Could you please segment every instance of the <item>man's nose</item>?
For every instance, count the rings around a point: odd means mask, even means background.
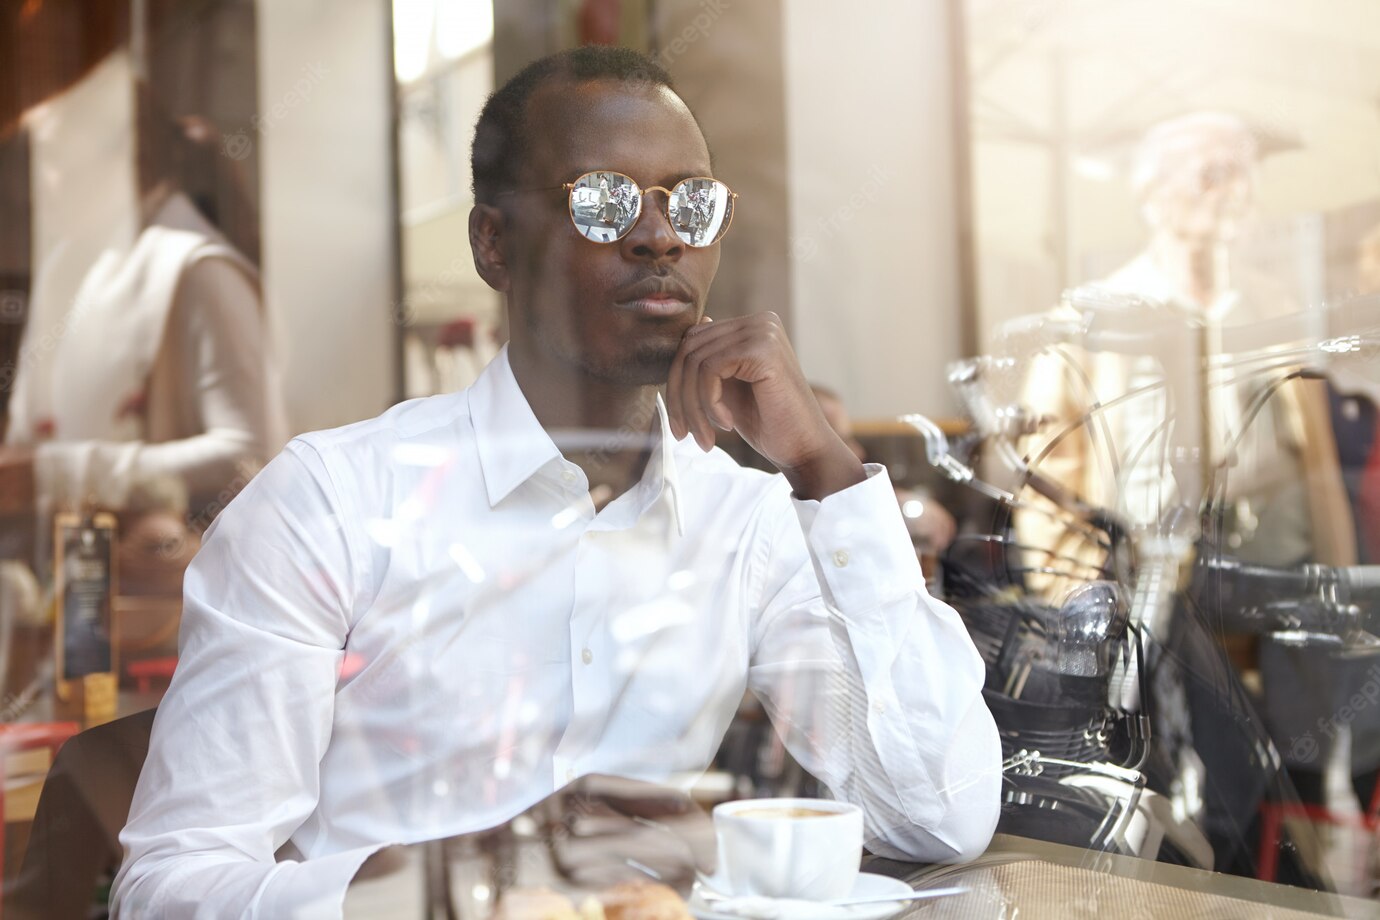
[[[651,190],[643,195],[642,212],[636,224],[620,242],[626,257],[637,260],[651,260],[678,259],[684,252],[685,244],[671,227],[665,203],[665,193],[658,190]]]

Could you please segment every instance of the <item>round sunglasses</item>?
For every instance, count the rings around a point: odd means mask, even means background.
[[[675,234],[686,245],[696,248],[711,246],[723,237],[732,222],[736,194],[723,183],[710,177],[691,177],[682,180],[669,189],[658,185],[643,189],[629,176],[615,171],[599,170],[586,173],[558,187],[568,192],[570,217],[577,231],[587,239],[599,243],[612,243],[626,236],[643,214],[643,199],[649,191],[661,191],[667,198],[663,210]]]

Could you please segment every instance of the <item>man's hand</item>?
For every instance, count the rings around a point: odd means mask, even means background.
[[[14,516],[33,513],[35,499],[35,490],[32,447],[0,447],[0,516]]]
[[[671,368],[667,388],[667,404],[672,431],[678,439],[690,432],[704,451],[713,448],[715,428],[737,431],[751,447],[784,473],[798,497],[818,499],[864,480],[862,464],[827,422],[803,374],[779,317],[772,312],[714,322],[706,318],[687,332]]]

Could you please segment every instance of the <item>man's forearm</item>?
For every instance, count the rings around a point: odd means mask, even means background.
[[[833,674],[809,693],[803,708],[788,697],[779,700],[787,720],[802,728],[796,739],[833,789],[865,808],[874,848],[893,856],[936,861],[970,858],[986,846],[998,814],[1001,760],[997,731],[981,695],[984,677],[982,662],[955,610],[930,597],[885,469],[868,466],[864,482],[816,502],[797,499],[795,505],[812,564],[803,577],[813,576],[820,591],[836,656]],[[759,661],[810,660],[795,650],[771,642],[759,647]],[[786,637],[802,635],[816,614],[777,619],[776,628]],[[789,683],[765,688],[797,695],[803,690],[798,669]],[[780,589],[782,598],[796,593]]]

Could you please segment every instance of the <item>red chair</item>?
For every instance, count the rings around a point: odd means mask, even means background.
[[[127,675],[135,680],[138,693],[149,693],[151,682],[156,679],[167,681],[171,680],[179,659],[175,656],[151,658],[129,662],[125,669]]]
[[[1369,806],[1364,814],[1338,814],[1321,805],[1302,803],[1266,803],[1261,806],[1262,822],[1257,867],[1257,878],[1266,881],[1274,881],[1277,870],[1280,831],[1285,818],[1292,817],[1339,826],[1355,826],[1373,834],[1380,830],[1380,776],[1371,794]]]

